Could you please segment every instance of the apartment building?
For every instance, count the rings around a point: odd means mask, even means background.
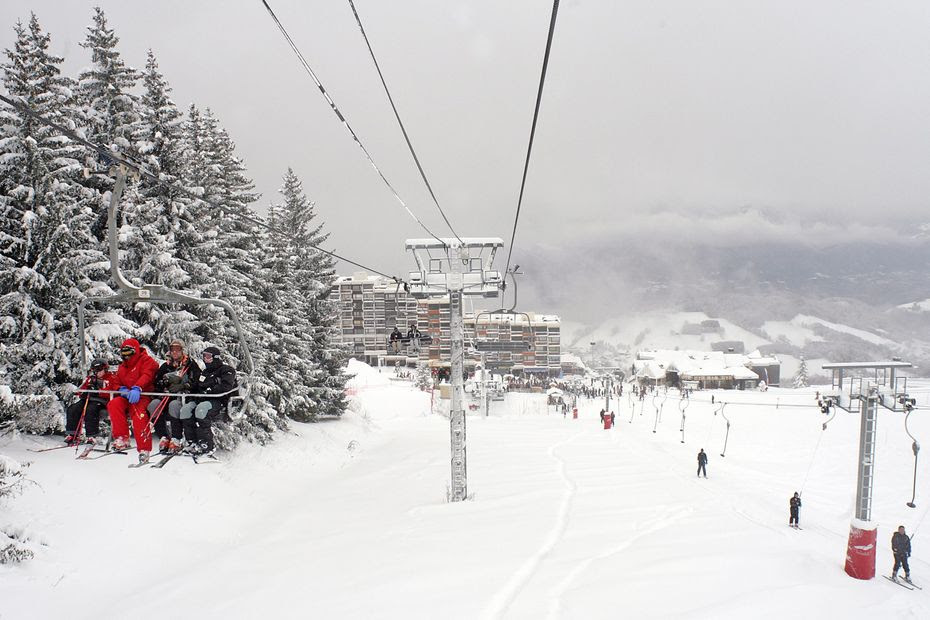
[[[445,297],[416,300],[390,279],[361,272],[336,279],[332,298],[337,302],[340,318],[338,341],[347,347],[349,354],[372,365],[380,363],[413,366],[420,363],[437,368],[450,367],[451,345],[449,298]],[[556,376],[561,372],[560,323],[558,316],[538,314],[484,314],[479,311],[464,315],[466,351],[473,350],[476,340],[505,343],[502,351],[486,351],[487,366],[502,373],[534,373]],[[420,332],[431,337],[429,342],[423,341],[419,348],[405,347],[398,354],[389,349],[388,338],[396,324],[404,334],[414,322]],[[466,352],[465,366],[470,369],[480,360],[480,354]]]
[[[391,332],[396,325],[405,334],[410,324],[418,322],[418,302],[393,281],[381,276],[373,276],[360,271],[352,275],[336,278],[332,298],[336,301],[339,315],[339,334],[336,340],[346,346],[350,355],[369,364],[377,365],[379,358],[389,355],[387,342]],[[407,362],[404,356],[392,356],[391,364],[397,361]]]

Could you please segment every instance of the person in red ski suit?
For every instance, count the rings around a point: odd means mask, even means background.
[[[129,432],[127,418],[131,416],[133,431],[141,461],[147,459],[151,451],[152,441],[147,410],[151,398],[141,393],[154,391],[154,379],[159,367],[158,362],[141,347],[136,339],[130,337],[122,343],[120,354],[123,360],[118,369],[114,383],[119,386],[119,394],[108,403],[107,408],[110,416],[114,440],[113,448],[117,450],[128,448],[129,442]]]

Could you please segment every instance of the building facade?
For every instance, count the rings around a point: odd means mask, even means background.
[[[362,273],[336,278],[332,298],[336,301],[339,313],[339,332],[337,340],[346,347],[348,354],[371,365],[379,364],[412,366],[424,364],[437,369],[450,367],[451,345],[449,298],[443,297],[416,300],[389,278]],[[561,371],[560,319],[556,316],[537,314],[489,314],[478,312],[464,315],[466,359],[466,368],[471,369],[481,360],[481,353],[474,352],[476,340],[505,344],[500,347],[489,345],[489,349],[503,348],[508,350],[489,350],[484,353],[487,366],[501,373],[559,375]],[[396,325],[404,335],[413,323],[425,338],[415,343],[406,342],[395,352],[389,342],[390,333]]]
[[[396,325],[405,335],[410,325],[419,323],[418,302],[389,278],[362,273],[336,278],[332,298],[337,304],[339,315],[339,333],[336,341],[345,346],[349,355],[372,365],[377,365],[380,358],[390,354],[388,342],[391,333]],[[406,355],[392,355],[391,363],[402,360],[406,364]]]

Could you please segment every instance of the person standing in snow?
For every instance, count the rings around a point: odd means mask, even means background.
[[[114,385],[118,385],[119,395],[109,401],[107,408],[111,420],[114,450],[124,450],[129,447],[129,431],[127,417],[131,417],[133,434],[135,435],[140,464],[149,461],[152,443],[147,408],[151,398],[141,393],[154,391],[154,378],[160,366],[134,338],[129,338],[122,343],[120,354],[123,360],[116,373]]]
[[[65,442],[74,445],[81,441],[78,425],[84,416],[83,426],[88,444],[94,444],[99,431],[100,412],[106,407],[108,395],[99,393],[94,390],[115,390],[117,386],[112,384],[116,374],[109,371],[109,363],[103,359],[95,359],[92,363],[89,374],[78,389],[79,399],[69,406],[66,412],[66,433]]]
[[[789,519],[789,526],[796,528],[799,528],[799,510],[802,505],[800,495],[796,491],[789,501],[790,516]]]
[[[903,566],[905,573],[904,580],[910,582],[910,572],[907,558],[911,555],[911,541],[905,532],[905,528],[902,524],[893,535],[891,543],[895,561],[892,574],[892,579],[896,581],[899,568]]]
[[[702,448],[701,448],[697,456],[698,467],[697,474],[700,478],[702,471],[705,478],[707,479],[706,466],[708,459],[707,455]]]
[[[192,385],[196,383],[201,371],[199,365],[185,353],[185,343],[179,339],[175,339],[170,343],[167,360],[161,365],[155,377],[156,391],[175,394],[190,393]],[[180,398],[165,397],[152,399],[147,408],[150,416],[159,415],[154,423],[154,430],[159,439],[159,452],[181,452],[182,426],[180,419],[180,411],[182,403]]]
[[[202,355],[205,366],[198,379],[191,387],[193,393],[208,395],[220,395],[216,397],[196,399],[196,402],[189,401],[182,406],[179,413],[189,451],[194,454],[212,455],[215,450],[214,438],[212,428],[213,423],[219,419],[237,385],[236,372],[231,366],[222,363],[220,350],[216,347],[212,346],[205,349]]]

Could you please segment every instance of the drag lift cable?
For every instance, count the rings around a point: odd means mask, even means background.
[[[820,433],[810,460],[809,465],[800,488],[800,493],[802,495],[819,450],[820,445],[828,425],[836,415],[836,406],[831,398],[820,401],[822,412],[827,413],[832,407],[833,411],[832,416],[822,424],[822,429]]]
[[[464,245],[464,242],[454,229],[439,203],[417,155],[391,95],[382,72],[353,1],[348,1],[376,69],[399,126],[422,179],[433,201],[453,235]]]
[[[379,176],[398,202],[415,221],[432,237],[441,243],[448,250],[447,244],[430,230],[410,209],[374,161],[373,158],[356,133],[352,128],[314,72],[266,0],[261,0],[267,11],[306,71],[322,94],[339,120],[350,134],[353,139],[363,152],[369,163]]]
[[[679,406],[681,414],[681,424],[680,429],[681,435],[681,439],[680,443],[685,443],[685,425],[686,417],[685,410],[689,407],[690,403],[690,399],[683,399],[679,401]]]
[[[719,410],[715,412],[715,417],[718,412],[726,422],[726,432],[724,446],[720,456],[724,458],[727,449],[728,441],[728,437],[731,424],[730,420],[725,414],[725,408],[728,403],[724,402],[725,403],[721,403]]]
[[[911,501],[906,504],[909,508],[915,508],[916,490],[918,459],[918,455],[920,448],[919,443],[909,429],[908,424],[909,417],[915,409],[912,404],[906,404],[907,412],[904,422],[905,430],[907,434],[912,440],[912,449],[914,457],[913,491]]]

